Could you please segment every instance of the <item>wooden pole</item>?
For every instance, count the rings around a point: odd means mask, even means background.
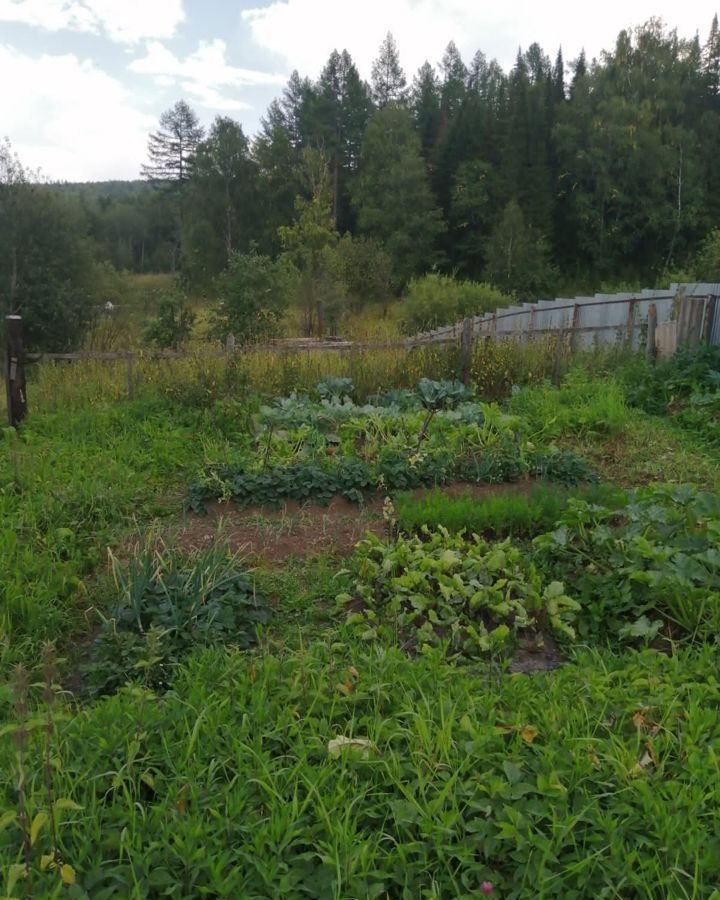
[[[460,350],[461,348],[461,367],[463,384],[468,387],[470,380],[471,361],[473,338],[473,319],[469,317],[464,320],[462,329]]]
[[[626,341],[628,350],[632,351],[635,320],[636,298],[631,298],[628,302],[628,306],[626,328]]]
[[[701,335],[701,341],[706,344],[710,342],[714,320],[716,315],[717,297],[709,294],[706,301],[704,318]]]
[[[571,350],[575,352],[577,341],[577,330],[580,326],[580,320],[581,304],[575,303],[573,307],[571,327],[570,342]]]
[[[128,398],[131,401],[134,397],[134,388],[133,365],[134,356],[130,351],[126,355],[127,392]]]
[[[646,348],[646,357],[649,362],[654,364],[656,357],[656,342],[657,312],[656,305],[652,302],[648,308]]]
[[[561,385],[562,377],[562,358],[564,334],[564,328],[558,329],[556,344],[553,372],[553,383],[558,389]]]
[[[6,331],[6,349],[4,369],[4,374],[6,385],[7,408],[8,422],[13,427],[17,427],[28,413],[27,402],[25,368],[25,359],[23,347],[22,317],[18,315],[9,315],[5,317]]]
[[[235,336],[231,333],[226,336],[226,344],[225,346],[228,359],[232,360],[235,354],[236,342]]]

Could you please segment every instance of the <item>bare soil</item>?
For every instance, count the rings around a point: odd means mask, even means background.
[[[240,510],[231,503],[216,502],[207,505],[207,512],[203,515],[188,513],[181,524],[173,528],[165,537],[166,543],[178,545],[187,550],[203,548],[218,540],[225,541],[234,552],[242,552],[271,566],[283,566],[288,558],[305,559],[327,554],[340,558],[351,555],[357,543],[368,531],[382,537],[388,534],[387,526],[382,516],[383,498],[378,496],[361,506],[335,496],[326,507],[288,501],[279,511],[257,506]],[[479,499],[504,492],[529,494],[533,481],[523,481],[514,484],[480,485],[453,483],[442,488],[451,498],[468,492]],[[427,489],[419,489],[414,492],[419,498]]]

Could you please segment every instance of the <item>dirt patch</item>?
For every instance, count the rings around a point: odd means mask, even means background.
[[[302,559],[328,554],[341,558],[351,555],[357,543],[369,531],[381,537],[388,536],[387,526],[382,516],[383,496],[376,496],[361,506],[335,496],[326,507],[289,501],[279,510],[256,506],[240,510],[231,503],[208,503],[206,515],[187,514],[181,525],[165,535],[166,543],[180,546],[187,550],[205,548],[217,539],[226,542],[232,550],[244,552],[250,557],[275,565],[282,565],[290,557]],[[455,483],[441,487],[450,498],[469,493],[480,501],[484,498],[505,492],[529,494],[534,482],[529,480],[510,484],[477,485],[466,483]],[[429,489],[422,488],[412,491],[414,497],[422,497]]]
[[[218,540],[227,543],[232,550],[241,552],[272,565],[282,565],[291,557],[301,559],[327,554],[339,557],[349,556],[368,530],[382,537],[387,534],[387,526],[382,517],[382,499],[375,499],[362,507],[338,497],[334,497],[328,505],[324,507],[290,501],[277,511],[257,506],[239,510],[231,504],[221,503],[208,504],[206,515],[189,514],[180,528],[173,530],[166,540],[189,550],[203,548]]]
[[[563,664],[565,660],[552,637],[547,633],[540,636],[528,636],[521,638],[520,643],[508,667],[508,672],[526,674],[534,672],[546,672],[554,670]]]

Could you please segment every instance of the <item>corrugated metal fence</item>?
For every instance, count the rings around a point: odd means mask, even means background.
[[[471,318],[473,336],[486,336],[530,339],[533,335],[564,331],[572,335],[573,343],[578,349],[625,342],[636,350],[644,344],[649,308],[654,303],[659,325],[676,321],[682,297],[703,298],[702,320],[704,336],[712,343],[720,343],[720,303],[712,299],[720,296],[720,283],[675,283],[665,290],[646,290],[613,294],[596,294],[591,297],[562,298],[545,300],[497,309],[493,312]],[[464,322],[458,323],[415,335],[409,340],[415,344],[440,342],[460,339]]]

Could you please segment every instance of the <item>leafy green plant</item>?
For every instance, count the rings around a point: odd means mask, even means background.
[[[452,536],[442,525],[435,532],[423,526],[420,536],[400,537],[391,545],[372,535],[359,544],[354,569],[357,577],[352,592],[338,596],[339,604],[353,607],[347,618],[347,626],[362,639],[395,639],[407,650],[421,650],[446,642],[450,650],[472,656],[484,654],[507,655],[521,632],[534,633],[548,627],[569,640],[575,638],[571,624],[579,605],[565,594],[563,586],[558,582],[545,583],[532,566],[524,563],[519,549],[507,541],[492,546],[476,535],[467,541],[461,536]]]
[[[162,548],[149,547],[140,544],[126,565],[111,557],[118,599],[107,614],[102,613],[103,626],[90,651],[90,660],[85,673],[91,693],[107,693],[144,672],[146,685],[166,687],[179,660],[197,646],[226,643],[245,649],[257,640],[257,628],[268,621],[269,611],[264,598],[256,594],[253,580],[239,568],[238,560],[221,547],[213,546],[184,560]]]
[[[333,401],[342,401],[350,398],[353,391],[353,383],[351,378],[344,377],[330,376],[318,384],[316,389],[318,394],[322,400]]]
[[[627,421],[627,411],[623,390],[619,383],[611,379],[603,380],[601,389],[598,382],[590,379],[584,372],[577,370],[567,375],[560,390],[547,384],[524,388],[514,393],[508,403],[508,409],[526,420],[531,431],[545,439],[566,435],[592,436],[615,435],[622,431]]]
[[[605,506],[572,499],[554,530],[535,539],[535,558],[543,571],[563,579],[583,607],[578,626],[581,634],[605,638],[619,634],[633,636],[626,626],[645,617],[662,618],[670,635],[712,641],[720,628],[720,502],[716,495],[696,490],[690,486],[645,488],[632,493],[626,501]]]

